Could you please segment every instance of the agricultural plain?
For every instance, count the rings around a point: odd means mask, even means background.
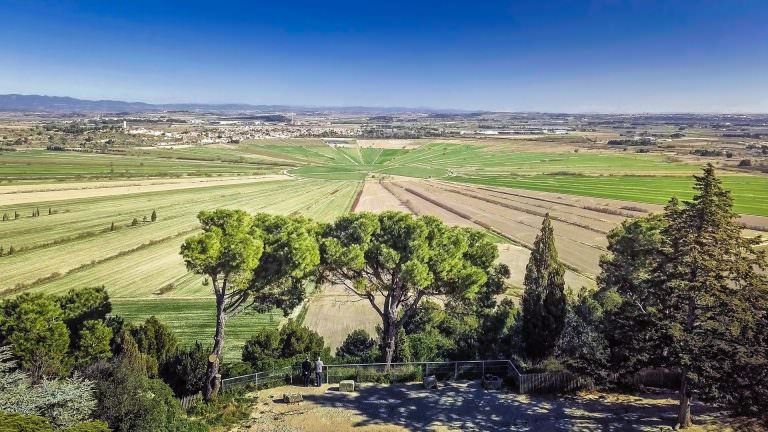
[[[187,272],[178,253],[182,240],[198,230],[196,215],[200,210],[225,207],[284,214],[301,214],[327,222],[346,212],[395,210],[439,217],[448,224],[483,229],[498,243],[501,260],[511,267],[509,296],[519,295],[528,254],[545,212],[553,217],[559,254],[567,269],[566,282],[575,289],[594,286],[600,256],[606,252],[606,234],[625,219],[658,210],[671,196],[690,198],[692,175],[698,173],[701,163],[683,161],[664,154],[639,154],[600,149],[586,149],[553,139],[468,141],[384,140],[329,142],[318,139],[251,141],[237,144],[160,148],[134,148],[121,155],[34,150],[0,153],[0,269],[0,295],[11,296],[27,291],[60,294],[72,288],[104,285],[111,294],[115,312],[134,322],[155,314],[170,324],[184,343],[210,340],[214,321],[210,288],[205,278]],[[361,327],[372,331],[377,319],[369,305],[331,288],[311,300],[304,321],[324,335],[332,346],[338,346],[349,331]],[[743,222],[758,234],[768,227],[768,176],[723,170],[720,177],[733,193],[737,211],[744,213]],[[228,325],[230,359],[236,358],[239,347],[255,328],[279,325],[283,316],[278,314],[239,314]]]

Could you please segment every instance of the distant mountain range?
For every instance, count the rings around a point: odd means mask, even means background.
[[[70,113],[130,113],[172,111],[208,112],[217,113],[257,112],[261,113],[273,112],[326,112],[345,113],[386,114],[414,112],[425,113],[464,113],[468,111],[456,110],[439,110],[427,108],[385,107],[366,107],[360,106],[338,107],[318,107],[279,105],[221,104],[198,104],[194,103],[164,104],[152,104],[141,102],[131,102],[111,100],[86,100],[69,97],[12,94],[0,95],[0,111],[13,112]]]

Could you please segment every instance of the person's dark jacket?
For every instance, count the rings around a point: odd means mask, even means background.
[[[302,363],[302,365],[301,366],[303,374],[307,375],[311,374],[312,368],[312,364],[310,361],[306,360]]]

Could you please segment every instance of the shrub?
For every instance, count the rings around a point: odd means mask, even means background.
[[[377,343],[364,329],[357,329],[350,333],[336,352],[336,357],[342,361],[352,363],[365,363],[374,361],[379,354],[376,348]]]
[[[256,371],[262,371],[269,370],[290,365],[302,360],[306,356],[313,358],[319,357],[330,358],[329,348],[325,347],[324,340],[319,334],[301,325],[290,319],[279,331],[275,329],[261,329],[244,345],[242,353],[242,360],[251,364]]]
[[[251,364],[243,361],[237,361],[239,362],[229,363],[222,365],[222,377],[225,378],[237,377],[254,373],[254,370]]]
[[[63,432],[111,432],[111,431],[106,423],[99,421],[91,421],[78,424],[63,430]]]
[[[148,378],[151,358],[140,352],[137,345],[129,335],[124,336],[124,349],[121,355],[105,368],[95,373],[101,376],[97,386],[98,398],[97,416],[117,432],[168,432],[174,430],[173,426],[177,420],[183,418],[180,403],[174,398],[172,390],[161,380]]]
[[[154,316],[150,316],[141,326],[132,328],[131,333],[137,344],[141,353],[150,355],[159,365],[167,359],[175,352],[178,344],[176,336],[170,328]]]
[[[161,367],[161,376],[165,382],[169,385],[176,395],[180,397],[195,394],[201,391],[204,385],[207,368],[208,356],[212,348],[204,346],[201,342],[197,342],[191,347],[179,350]]]
[[[32,415],[12,414],[4,413],[0,412],[0,432],[52,432],[53,429],[46,419],[42,417]]]

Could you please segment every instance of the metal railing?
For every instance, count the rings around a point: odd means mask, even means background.
[[[222,389],[225,390],[232,387],[249,384],[253,385],[257,388],[266,388],[293,383],[294,378],[300,374],[300,369],[292,366],[282,368],[230,378],[222,379]]]
[[[434,375],[437,379],[443,381],[454,380],[481,379],[487,374],[511,378],[519,391],[522,375],[510,360],[480,360],[476,361],[414,362],[391,363],[388,368],[386,363],[333,364],[323,365],[323,381],[327,384],[334,384],[344,380],[351,379],[361,383],[388,383],[421,381],[424,376]],[[251,384],[258,388],[264,388],[276,386],[301,382],[301,371],[299,367],[290,366],[279,369],[240,376],[222,380],[222,388],[226,389],[241,385]]]
[[[424,377],[433,375],[440,381],[449,381],[481,379],[488,373],[506,379],[509,386],[518,393],[557,392],[564,392],[594,387],[593,379],[565,371],[534,373],[521,373],[511,360],[480,360],[475,361],[417,362],[391,363],[388,369],[386,363],[332,364],[324,366],[322,379],[327,384],[335,384],[343,380],[351,379],[358,383],[383,383],[414,382],[421,381]],[[259,388],[266,388],[302,382],[301,368],[296,365],[222,380],[223,389],[249,384]],[[628,384],[675,388],[679,383],[680,375],[679,371],[662,369],[648,369],[627,377],[617,375],[612,379]]]

